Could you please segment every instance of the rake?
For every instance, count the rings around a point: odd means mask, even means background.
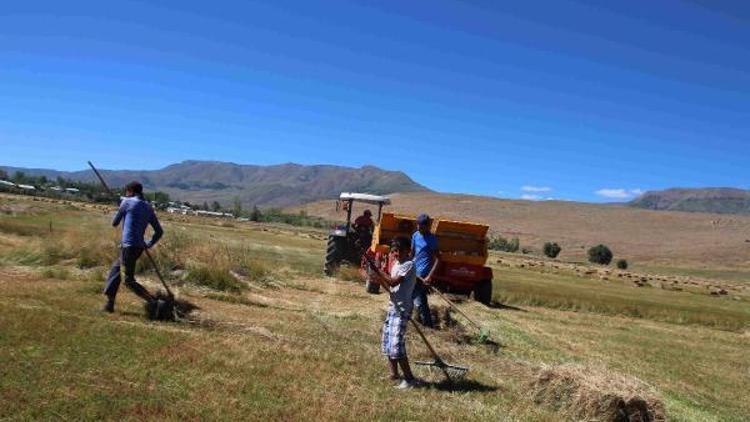
[[[454,310],[461,315],[472,325],[479,331],[478,338],[477,337],[478,342],[483,344],[488,342],[490,337],[490,333],[488,329],[481,326],[473,320],[456,306],[454,302],[450,300],[447,296],[435,287],[430,284],[426,283],[423,278],[417,277],[424,285],[429,287],[432,291],[436,293]]]
[[[463,379],[469,371],[468,367],[451,364],[444,362],[434,349],[418,325],[414,320],[410,319],[413,326],[421,338],[432,355],[433,361],[429,362],[423,361],[414,361],[415,365],[429,368],[430,369],[436,368],[442,372],[448,382],[452,382]]]
[[[469,367],[450,364],[446,362],[439,356],[415,321],[410,318],[412,325],[423,341],[425,345],[433,357],[433,361],[429,362],[423,361],[414,361],[415,365],[440,370],[446,378],[449,383],[463,379],[469,371]],[[372,269],[378,274],[382,274],[382,272],[378,267],[371,257],[365,254],[366,260]],[[380,277],[376,277],[383,288],[390,294],[390,287]]]

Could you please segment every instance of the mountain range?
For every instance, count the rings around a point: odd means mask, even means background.
[[[237,198],[245,206],[274,207],[286,207],[318,200],[336,198],[341,192],[350,191],[378,194],[389,194],[399,192],[422,192],[430,190],[417,183],[402,172],[385,170],[372,166],[356,168],[328,165],[301,165],[292,163],[268,166],[246,165],[225,162],[188,160],[156,170],[99,170],[111,186],[122,186],[132,180],[139,180],[147,190],[157,190],[166,192],[176,199],[197,203],[217,201],[224,205],[231,205]],[[91,170],[69,172],[52,170],[9,167],[0,166],[8,175],[20,171],[32,176],[45,176],[51,179],[59,177],[79,181],[96,181],[95,176]]]
[[[675,188],[659,191],[648,191],[629,203],[630,206],[644,209],[694,212],[705,212],[727,214],[750,214],[750,191],[736,188],[704,188],[698,189]]]
[[[303,165],[290,163],[266,166],[237,164],[228,162],[188,160],[156,170],[101,170],[104,176],[112,186],[122,186],[132,180],[140,180],[147,190],[158,190],[166,192],[176,199],[197,203],[216,201],[226,206],[230,205],[237,199],[245,206],[274,207],[283,208],[337,197],[339,193],[347,191],[383,194],[418,192],[431,192],[428,188],[417,183],[401,171],[388,171],[372,166],[356,168],[330,165]],[[701,212],[728,214],[750,214],[750,191],[736,188],[675,188],[659,191],[649,191],[628,203],[620,205],[651,210]],[[53,179],[59,176],[73,180],[95,182],[95,176],[91,170],[68,172],[45,169],[37,169],[0,166],[9,175],[21,170],[29,175],[44,176]]]

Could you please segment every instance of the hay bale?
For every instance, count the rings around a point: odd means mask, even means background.
[[[600,367],[586,367],[578,365],[560,365],[540,369],[531,384],[533,399],[538,404],[547,406],[561,412],[571,419],[593,421],[642,422],[666,421],[665,407],[662,400],[654,389],[636,378],[619,375]]]

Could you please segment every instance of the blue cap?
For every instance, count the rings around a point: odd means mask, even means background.
[[[429,215],[425,214],[421,214],[417,217],[416,222],[417,224],[421,225],[430,223],[431,219],[430,219]]]

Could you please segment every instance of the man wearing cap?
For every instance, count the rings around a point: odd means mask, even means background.
[[[430,284],[439,263],[439,255],[438,242],[436,236],[431,233],[431,227],[432,221],[427,214],[422,214],[417,217],[417,221],[418,230],[412,235],[412,244],[411,253],[416,269],[416,273],[418,278],[413,293],[414,304],[417,308],[423,325],[432,328],[433,324],[428,302],[427,293],[427,287],[422,282]]]

